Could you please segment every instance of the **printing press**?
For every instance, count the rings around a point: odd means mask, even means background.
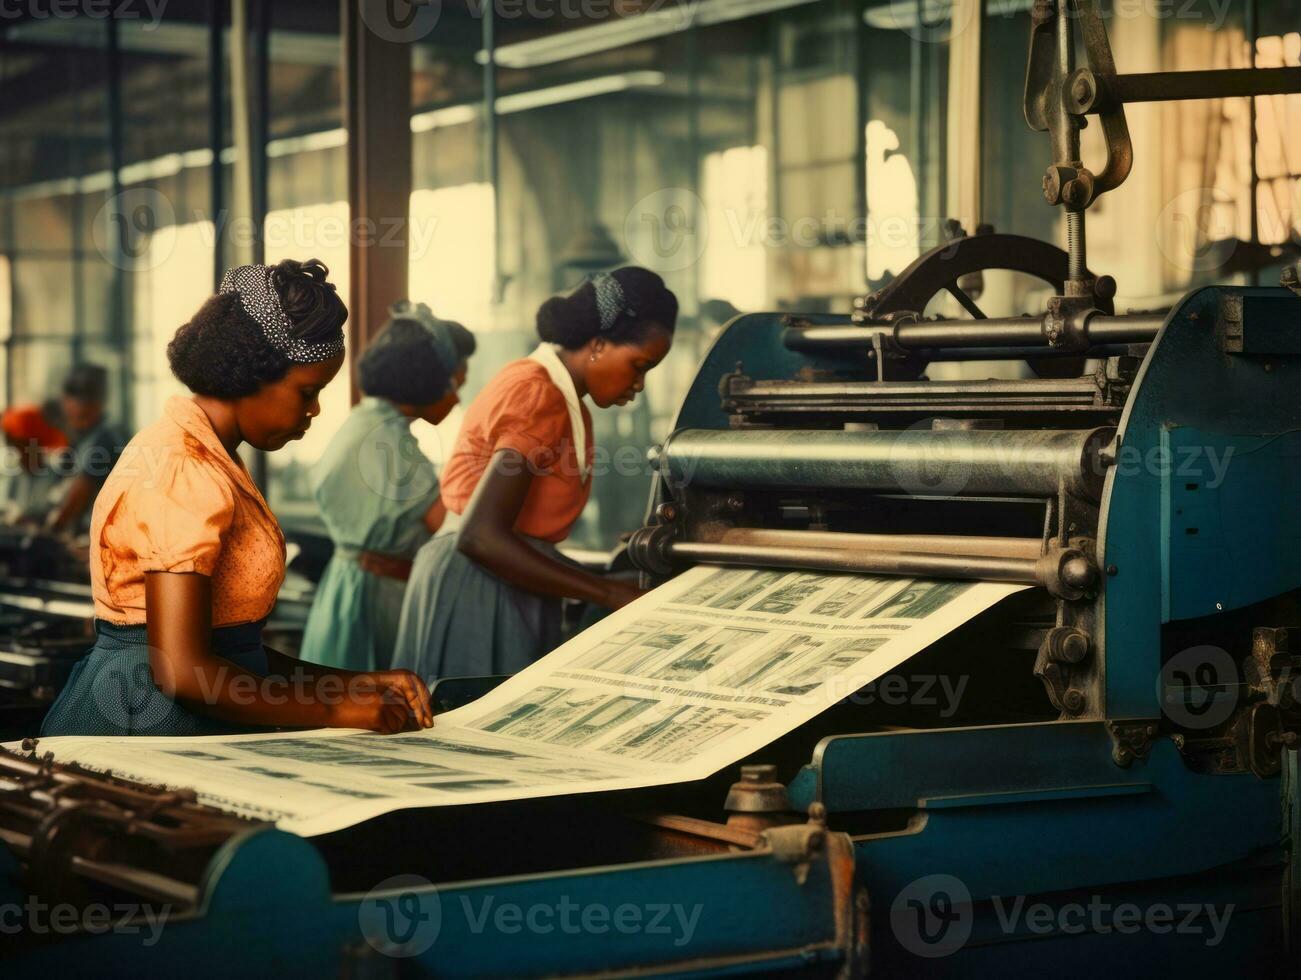
[[[1030,973],[1273,977],[1296,975],[1301,879],[1298,772],[1301,546],[1301,297],[1294,288],[1199,288],[1167,312],[1117,313],[1114,281],[1087,269],[1083,219],[1089,203],[1124,180],[1130,165],[1125,102],[1298,90],[1297,69],[1118,76],[1094,2],[1077,4],[1090,67],[1074,68],[1069,18],[1036,4],[1026,95],[1027,120],[1053,139],[1045,195],[1067,209],[1070,249],[994,231],[960,237],[926,254],[847,316],[743,315],[729,323],[701,365],[670,438],[657,451],[648,519],[627,549],[651,585],[696,562],[1030,585],[899,667],[905,685],[964,686],[959,701],[859,691],[752,757],[742,772],[660,789],[401,812],[310,841],[197,804],[192,794],[131,785],[35,758],[0,758],[0,901],[147,901],[173,910],[156,945],[125,934],[25,941],[15,960],[27,971],[94,962],[100,973],[259,974],[373,976],[716,976],[746,974],[965,976]],[[689,939],[670,930],[478,932],[459,908],[495,905],[702,909]],[[1002,921],[1013,898],[1056,908],[1077,904],[1233,908],[1220,942],[1189,941],[1172,929],[1106,930]],[[985,318],[971,283],[996,268],[1038,277],[1055,293],[1038,316]],[[437,920],[438,940],[408,959],[385,956],[367,925],[368,893],[383,882],[378,908],[412,927]],[[1035,376],[1007,381],[928,381],[931,363],[1026,360]],[[1091,114],[1108,135],[1108,162],[1095,174],[1080,163],[1079,128]],[[443,708],[466,702],[496,679],[449,679],[433,691]],[[953,295],[970,318],[926,319],[938,294]]]

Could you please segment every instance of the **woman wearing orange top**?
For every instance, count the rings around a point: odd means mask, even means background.
[[[59,469],[56,463],[58,455],[70,445],[63,431],[49,422],[43,409],[34,405],[23,405],[10,408],[0,416],[0,428],[3,432],[6,452],[5,466],[0,474],[0,522],[43,524],[53,506],[51,498],[60,480]]]
[[[95,646],[78,664],[43,725],[42,735],[194,735],[279,726],[339,726],[389,732],[432,722],[427,689],[408,672],[356,673],[302,663],[261,645],[262,623],[274,605],[286,566],[281,529],[236,452],[242,443],[271,452],[302,436],[320,410],[319,393],[342,366],[345,308],[321,263],[285,261],[276,266],[241,266],[226,273],[219,290],[175,336],[167,350],[173,372],[195,395],[169,399],[162,417],[132,438],[97,497],[92,516],[90,560],[97,633]]]
[[[593,278],[567,297],[552,297],[537,311],[537,330],[542,342],[529,357],[509,363],[470,403],[453,451],[441,475],[442,500],[450,513],[462,515],[459,530],[433,538],[417,552],[406,591],[393,663],[426,678],[515,673],[559,643],[561,598],[569,597],[615,609],[641,594],[635,585],[591,574],[561,559],[555,545],[566,538],[590,496],[594,453],[590,415],[581,400],[588,395],[599,408],[628,405],[643,388],[646,374],[662,361],[671,345],[679,305],[658,274],[630,266]]]

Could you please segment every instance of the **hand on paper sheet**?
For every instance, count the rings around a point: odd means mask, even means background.
[[[332,727],[365,729],[386,734],[415,729],[433,727],[433,713],[429,693],[424,681],[407,669],[365,673],[357,676],[357,680],[363,683],[359,690],[355,686],[345,699],[333,707]]]

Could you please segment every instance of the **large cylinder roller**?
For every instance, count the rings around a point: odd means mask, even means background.
[[[1076,496],[1099,500],[1104,474],[1102,450],[1114,438],[1114,427],[1079,430],[1004,430],[926,429],[855,431],[823,430],[728,430],[684,429],[671,436],[658,455],[658,465],[669,484],[744,488],[748,486],[869,490],[943,496],[976,495],[1055,496],[1061,485]]]

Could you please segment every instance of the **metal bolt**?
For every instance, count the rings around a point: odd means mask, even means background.
[[[1071,208],[1083,208],[1088,202],[1088,188],[1084,181],[1077,178],[1068,181],[1062,189],[1061,196],[1064,203]]]
[[[1109,564],[1106,568],[1106,574],[1109,576],[1116,576],[1118,573],[1118,567],[1114,564]]]

